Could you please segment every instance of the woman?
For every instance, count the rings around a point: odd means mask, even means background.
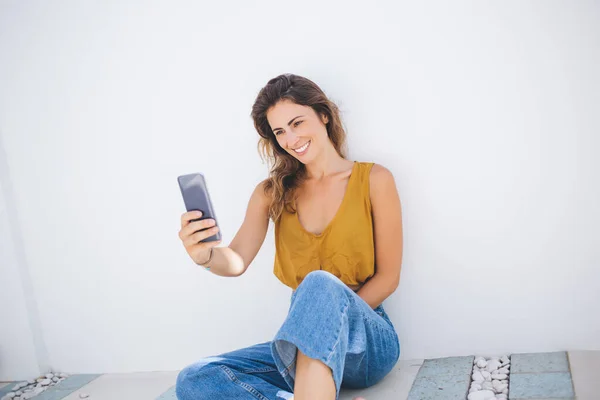
[[[263,243],[270,218],[275,224],[275,258],[274,273],[281,282],[293,289],[288,315],[273,340],[201,360],[183,369],[177,377],[176,393],[179,400],[220,399],[288,399],[303,400],[338,399],[340,387],[363,388],[374,385],[392,370],[399,358],[400,346],[395,328],[383,308],[382,302],[398,287],[402,257],[402,236],[401,207],[393,176],[388,169],[375,163],[351,161],[345,158],[345,135],[338,108],[313,81],[293,74],[283,74],[273,79],[259,92],[251,113],[257,132],[262,155],[270,160],[270,177],[257,185],[250,198],[244,222],[228,247],[216,247],[220,242],[199,242],[219,231],[214,220],[190,221],[199,217],[201,212],[188,212],[182,215],[179,235],[191,259],[219,276],[239,276],[245,272]]]

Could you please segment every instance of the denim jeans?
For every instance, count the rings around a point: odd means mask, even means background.
[[[340,387],[355,388],[371,387],[382,379],[393,369],[400,355],[400,345],[397,333],[382,304],[373,309],[353,291],[334,275],[326,271],[318,270],[308,274],[292,295],[287,317],[272,340],[200,360],[186,367],[177,375],[176,393],[178,400],[227,399],[249,399],[274,400],[291,398],[293,393],[298,349],[311,358],[319,360],[331,368],[338,400]]]

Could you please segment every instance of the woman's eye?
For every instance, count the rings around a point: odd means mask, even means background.
[[[298,126],[299,124],[303,122],[304,121],[297,121],[294,123],[294,127]],[[273,134],[278,135],[284,132],[280,130],[279,130]]]

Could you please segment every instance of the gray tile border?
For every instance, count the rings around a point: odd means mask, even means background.
[[[519,353],[511,354],[511,368],[509,376],[509,398],[512,400],[541,400],[545,399],[560,400],[575,400],[575,394],[568,359],[567,352],[560,351],[558,352],[534,353]]]
[[[470,383],[474,356],[468,356],[464,357],[451,357],[435,359],[429,359],[424,361],[414,381],[408,396],[408,400],[465,400],[467,396]]]
[[[570,373],[566,372],[551,372],[547,373],[537,373],[511,374],[509,384],[509,398],[512,400],[524,400],[533,399],[537,400],[541,398],[556,399],[567,399],[574,400],[575,396]]]
[[[13,387],[18,383],[22,381],[17,381],[19,382],[4,382],[1,384],[6,386],[0,387],[0,399],[8,393],[11,392]]]
[[[469,356],[465,357],[449,357],[425,360],[422,365],[419,371],[419,376],[423,377],[428,376],[426,377],[441,375],[465,375],[470,376],[473,368],[474,356]]]
[[[34,397],[35,400],[60,400],[94,380],[103,374],[76,374],[70,376],[51,388]]]
[[[560,352],[538,353],[517,353],[511,355],[511,374],[528,373],[566,372],[569,372],[569,365],[566,352]]]
[[[33,397],[32,399],[39,400],[59,400],[64,398],[73,392],[79,389],[103,374],[76,374],[68,377],[59,383],[47,389],[43,392]],[[25,381],[18,381],[0,389],[0,398],[12,391],[12,389],[16,384]]]

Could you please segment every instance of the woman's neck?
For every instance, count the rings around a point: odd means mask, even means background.
[[[333,146],[327,151],[323,152],[321,157],[314,160],[309,164],[305,165],[307,173],[307,178],[311,180],[320,180],[336,174],[346,170],[353,164],[353,162],[345,159],[339,155]]]

